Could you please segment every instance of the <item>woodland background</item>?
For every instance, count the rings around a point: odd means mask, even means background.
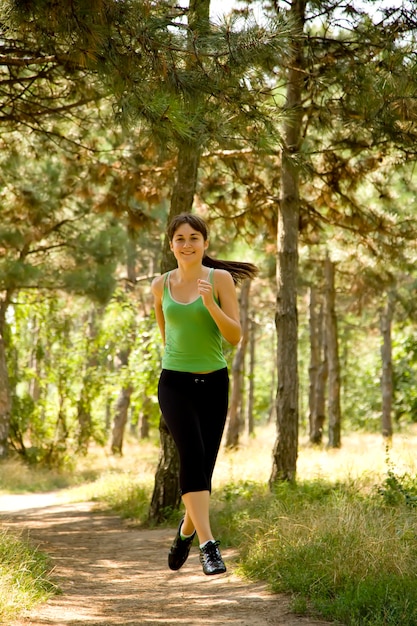
[[[156,395],[162,347],[152,311],[150,280],[173,265],[164,235],[167,220],[180,211],[197,210],[211,225],[211,255],[255,262],[261,270],[258,278],[239,287],[244,335],[236,351],[225,346],[232,376],[231,403],[224,444],[236,448],[242,433],[274,419],[278,432],[273,450],[270,483],[295,480],[299,435],[317,444],[342,447],[344,431],[380,431],[387,438],[417,420],[417,360],[415,288],[416,282],[417,19],[413,2],[291,0],[256,3],[258,24],[248,1],[224,16],[210,16],[210,0],[192,0],[184,7],[174,2],[18,0],[0,2],[0,458],[16,453],[30,463],[66,467],[95,442],[121,455],[126,428],[139,439],[161,434],[161,456],[150,513],[156,520],[179,501],[175,453],[161,422]]]

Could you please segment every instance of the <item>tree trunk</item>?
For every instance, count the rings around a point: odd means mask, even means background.
[[[322,301],[318,314],[319,334],[319,342],[320,362],[316,381],[315,398],[314,434],[313,432],[312,442],[317,444],[322,443],[323,431],[326,415],[326,389],[328,377],[328,359],[327,352],[326,325],[324,311],[324,305]]]
[[[122,454],[123,443],[125,428],[127,421],[130,403],[130,399],[133,392],[133,387],[129,385],[121,389],[116,405],[115,414],[113,422],[112,434],[111,451],[114,454]]]
[[[181,502],[181,498],[179,486],[179,463],[177,450],[174,442],[166,426],[165,422],[162,418],[159,425],[161,445],[158,464],[155,476],[154,490],[148,515],[148,519],[153,523],[160,523],[166,520],[171,512],[179,508]]]
[[[122,454],[123,441],[125,428],[127,421],[130,403],[130,399],[133,392],[133,388],[130,384],[126,384],[120,391],[115,406],[112,429],[112,435],[110,447],[112,454]],[[120,351],[119,355],[121,366],[125,368],[128,364],[131,349],[130,346]]]
[[[268,416],[267,420],[269,425],[274,420],[276,423],[276,399],[277,377],[277,357],[276,359],[277,349],[275,344],[276,342],[276,331],[271,337],[271,342],[270,346],[271,350],[270,365],[271,363],[270,374],[270,381],[271,379],[270,388],[270,398]]]
[[[87,454],[89,442],[92,434],[93,427],[92,424],[92,402],[93,398],[92,383],[93,372],[97,365],[97,352],[95,346],[95,342],[98,332],[98,326],[97,317],[102,315],[102,311],[95,308],[89,312],[88,331],[88,343],[85,368],[82,383],[82,387],[77,405],[78,437],[78,450]]]
[[[183,212],[191,212],[198,178],[198,169],[200,158],[200,150],[197,144],[183,141],[178,144],[176,171],[177,175],[171,199],[170,209],[168,217],[168,223],[177,215]],[[161,274],[176,267],[176,261],[170,249],[170,244],[169,239],[165,237],[162,256],[161,269]]]
[[[178,509],[181,501],[179,482],[179,459],[176,447],[162,417],[160,421],[160,455],[155,477],[154,489],[148,516],[149,520],[154,523],[159,523],[165,519],[173,509]],[[199,122],[197,113],[198,97],[196,96],[185,101],[185,107],[189,109],[190,119],[196,120],[195,138],[188,140],[179,140],[177,153],[176,178],[171,200],[168,222],[175,216],[182,212],[191,212],[198,178],[198,169],[201,153],[201,141],[199,140],[197,128]],[[209,28],[209,14],[210,0],[190,0],[188,16],[190,53],[189,57],[190,71],[194,62],[193,50],[199,46],[198,35]],[[165,237],[161,267],[161,273],[171,270],[175,265],[175,260],[170,250],[168,237]]]
[[[325,261],[325,288],[326,316],[325,314],[327,333],[326,331],[328,362],[328,390],[329,438],[328,446],[333,448],[337,448],[341,446],[341,420],[340,397],[340,365],[338,349],[338,343],[337,320],[335,308],[335,266],[328,256]]]
[[[122,449],[125,429],[127,422],[131,396],[133,392],[133,386],[128,382],[120,391],[116,406],[113,422],[112,439],[110,448],[113,454],[122,454]],[[137,252],[136,249],[136,237],[133,229],[127,228],[126,265],[127,275],[129,279],[125,285],[125,289],[128,293],[133,291],[137,276],[136,267]],[[122,367],[127,367],[129,362],[130,354],[136,338],[136,324],[135,322],[128,337],[125,341],[125,347],[120,350],[119,356]]]
[[[10,389],[7,368],[5,345],[4,342],[2,329],[0,327],[0,459],[6,458],[8,447],[8,438],[10,422],[11,403],[10,400]]]
[[[283,131],[284,146],[282,153],[281,178],[281,197],[278,212],[277,243],[277,282],[276,327],[278,341],[277,352],[278,379],[276,405],[277,413],[277,437],[273,453],[273,465],[270,480],[271,488],[276,481],[295,480],[298,449],[298,373],[297,361],[298,345],[297,293],[299,208],[299,166],[297,162],[301,140],[303,73],[303,58],[301,37],[293,41],[293,57],[290,61],[287,76],[286,108],[288,116]],[[305,7],[305,0],[292,0],[290,11],[295,23],[298,23],[300,36],[303,30]]]
[[[8,448],[8,439],[10,423],[11,405],[10,383],[8,373],[6,357],[6,348],[4,338],[6,323],[5,317],[8,304],[7,301],[1,301],[0,304],[0,460],[7,456]]]
[[[232,369],[232,389],[229,410],[227,435],[225,444],[228,449],[237,447],[239,443],[239,434],[241,431],[242,413],[241,409],[242,405],[244,374],[244,363],[249,334],[249,326],[248,313],[249,303],[250,279],[245,279],[242,284],[240,295],[240,319],[242,330],[242,334],[233,360]]]
[[[380,318],[380,325],[382,337],[381,353],[382,363],[381,389],[382,395],[382,434],[385,439],[391,440],[393,432],[392,425],[393,377],[392,352],[392,343],[391,330],[395,304],[392,290],[387,293],[387,300],[385,308],[382,310]]]
[[[139,438],[142,440],[149,438],[150,432],[150,419],[149,419],[151,399],[147,396],[144,401],[140,418],[139,434]]]
[[[323,428],[325,420],[325,413],[326,385],[328,372],[327,359],[327,352],[325,336],[326,328],[325,329],[323,304],[322,299],[318,300],[316,289],[312,286],[310,294],[310,338],[311,352],[309,372],[310,379],[309,398],[309,405],[310,409],[309,418],[310,429],[309,438],[310,442],[314,444],[322,444]]]
[[[39,401],[41,396],[40,383],[39,381],[42,379],[42,368],[41,361],[38,357],[38,350],[37,350],[39,338],[40,326],[37,316],[33,316],[33,323],[34,325],[32,334],[33,346],[30,355],[30,367],[35,372],[35,376],[33,376],[29,382],[29,393],[35,406]]]
[[[317,293],[314,286],[310,286],[309,293],[309,328],[310,350],[310,360],[308,373],[309,375],[309,394],[308,398],[309,404],[309,438],[311,443],[317,443],[316,438],[316,431],[315,424],[317,412],[316,409],[316,393],[318,374],[320,362],[319,337],[319,333],[317,309]]]
[[[255,389],[254,380],[256,357],[255,345],[256,341],[256,322],[251,318],[249,325],[249,389],[248,393],[247,430],[249,437],[254,433],[254,393]]]
[[[160,453],[155,478],[154,489],[148,516],[150,522],[159,523],[165,519],[170,510],[177,509],[181,503],[179,480],[179,459],[176,447],[161,415],[159,428],[160,436]],[[168,219],[168,223],[177,215],[182,212],[191,211],[197,182],[199,158],[200,154],[197,146],[181,143],[178,148],[177,171],[176,183],[173,191]],[[161,274],[174,268],[176,264],[173,256],[170,250],[168,238],[166,236],[164,244],[161,267]]]

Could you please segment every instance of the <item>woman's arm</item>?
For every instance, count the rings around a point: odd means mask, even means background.
[[[218,296],[219,304],[214,300],[213,286],[209,281],[199,280],[199,292],[205,305],[218,327],[223,337],[234,346],[239,342],[241,335],[241,329],[237,296],[235,286],[231,274],[225,270],[214,270],[214,290]]]
[[[156,319],[162,338],[164,345],[165,343],[165,321],[163,312],[162,307],[162,300],[164,281],[164,275],[155,278],[152,282],[151,288],[154,298],[154,307]]]

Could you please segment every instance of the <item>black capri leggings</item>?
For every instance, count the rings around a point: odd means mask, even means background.
[[[162,369],[158,387],[158,398],[163,417],[178,449],[180,461],[180,488],[182,494],[198,491],[211,490],[211,480],[227,416],[229,383],[228,370],[224,368],[207,374],[196,374]]]

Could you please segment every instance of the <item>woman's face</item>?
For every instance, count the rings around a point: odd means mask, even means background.
[[[170,243],[170,247],[177,261],[187,262],[197,261],[200,263],[208,246],[208,241],[205,241],[202,233],[196,230],[190,224],[186,223],[180,226],[174,233],[173,237]]]

